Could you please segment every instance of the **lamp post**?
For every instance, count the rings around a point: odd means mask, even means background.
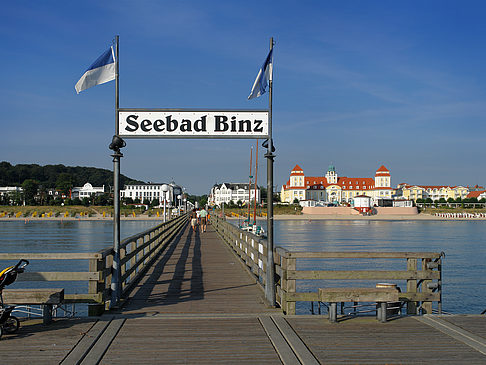
[[[164,217],[163,221],[165,224],[166,220],[166,194],[169,190],[169,186],[167,184],[163,184],[162,187],[164,203],[164,211],[163,213]]]
[[[113,239],[114,243],[113,248],[114,252],[113,259],[111,288],[112,292],[110,306],[112,307],[118,304],[121,296],[121,277],[120,254],[120,189],[119,185],[120,175],[120,158],[124,156],[119,150],[127,145],[121,137],[114,135],[112,141],[108,148],[113,151],[114,175],[114,193],[113,197],[114,201],[114,230]]]
[[[178,202],[178,215],[179,217],[181,213],[182,197],[180,194],[177,196]]]

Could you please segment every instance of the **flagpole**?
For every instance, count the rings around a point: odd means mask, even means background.
[[[265,296],[270,306],[276,306],[275,293],[275,279],[274,256],[273,250],[274,248],[274,235],[273,224],[274,220],[273,211],[273,169],[274,159],[273,148],[272,125],[273,78],[273,60],[272,63],[272,70],[269,82],[269,115],[268,130],[269,138],[267,148],[267,152],[265,156],[267,159],[267,235],[267,256],[266,275]],[[270,51],[272,51],[274,44],[273,36],[270,39]]]
[[[114,253],[113,258],[111,288],[112,293],[110,307],[116,306],[120,300],[121,294],[121,278],[120,255],[120,188],[119,184],[120,178],[120,159],[123,155],[118,148],[114,150],[113,158],[114,168],[114,198],[113,243],[113,249]],[[115,134],[114,138],[119,136],[119,37],[117,34],[115,37],[116,48],[115,65]]]

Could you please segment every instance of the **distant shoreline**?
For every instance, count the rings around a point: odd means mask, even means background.
[[[377,220],[386,221],[437,221],[486,221],[486,218],[447,218],[421,213],[422,214],[410,215],[376,215],[372,216],[352,215],[320,215],[316,214],[308,215],[275,215],[274,220],[284,221],[285,220],[305,220],[309,221],[334,220],[356,220],[373,221]],[[227,218],[233,220],[242,218],[229,217]],[[267,218],[258,217],[257,220],[264,220]]]
[[[322,215],[316,214],[308,215],[304,214],[300,215],[275,215],[274,220],[282,221],[293,220],[319,221],[324,220],[353,220],[376,221],[486,221],[486,218],[449,218],[421,213],[416,215],[376,215],[372,216],[352,215]],[[112,221],[114,217],[104,217],[100,216],[84,217],[21,217],[4,217],[0,218],[0,222],[5,221],[65,221]],[[126,217],[122,216],[120,219],[123,221],[163,221],[163,217],[152,216],[152,217],[142,215],[134,217],[132,216]],[[226,218],[230,220],[239,220],[244,218],[230,217]],[[258,222],[267,219],[264,217],[257,217]]]

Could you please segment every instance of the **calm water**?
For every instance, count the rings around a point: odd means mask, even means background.
[[[0,252],[7,253],[67,252],[96,252],[102,249],[112,246],[113,226],[112,221],[46,221],[42,222],[36,221],[31,221],[27,223],[23,221],[0,221]],[[32,260],[26,270],[35,272],[50,271],[67,271],[78,272],[89,271],[89,260]],[[70,282],[66,281],[52,282],[23,282],[17,281],[8,288],[29,288],[33,287],[44,288],[65,288],[65,293],[87,293],[88,286],[86,282]],[[159,221],[121,221],[121,238],[125,238],[157,225]],[[0,270],[16,263],[17,261],[0,261]],[[83,315],[87,312],[83,305],[78,305],[78,314]]]
[[[486,221],[382,221],[344,220],[312,221],[302,220],[280,221],[274,222],[275,232],[275,246],[281,246],[292,251],[406,251],[443,252],[447,255],[443,260],[443,310],[453,313],[480,313],[486,309]],[[340,270],[352,269],[359,270],[406,270],[406,260],[338,260],[297,260],[298,269],[313,270],[311,269]],[[325,282],[309,281],[297,281],[297,290],[302,291],[314,291],[321,287],[344,286],[348,284],[354,286],[374,286],[376,282],[361,282],[329,281]],[[298,313],[308,313],[309,309],[307,303],[305,307],[297,306]],[[406,290],[406,281],[397,281],[398,286]],[[265,221],[262,226],[266,229]]]
[[[443,262],[443,309],[453,313],[479,313],[486,308],[486,247],[485,243],[486,231],[486,222],[446,221],[307,221],[275,221],[275,243],[290,250],[297,251],[422,251],[445,252],[446,256]],[[112,245],[112,223],[94,221],[44,222],[0,222],[0,252],[94,252]],[[325,260],[316,261],[302,260],[298,265],[299,269],[321,268],[326,269],[379,269],[396,268],[406,269],[405,260],[394,261],[384,260],[365,261]],[[69,267],[65,266],[66,261],[36,261],[32,262],[28,269],[32,271],[86,271],[88,267],[87,261],[79,261],[69,262]],[[121,225],[122,239],[156,225],[156,221],[122,221]],[[86,293],[87,283],[58,282],[54,286],[66,288],[67,293]],[[340,285],[336,282],[319,283],[302,281],[298,283],[298,290],[314,290],[318,287]],[[0,261],[1,269],[13,263]],[[52,287],[53,283],[35,283],[35,287],[44,284],[48,287]],[[10,287],[18,287],[26,284],[17,282]],[[308,308],[300,308],[299,313],[306,312]],[[405,288],[405,283],[397,282],[400,287]]]

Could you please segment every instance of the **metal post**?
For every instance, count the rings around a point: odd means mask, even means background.
[[[164,196],[164,208],[163,213],[164,217],[163,221],[165,224],[166,220],[166,193],[165,191],[163,192]]]
[[[273,251],[274,247],[273,220],[274,222],[273,211],[273,166],[274,160],[272,130],[272,106],[273,80],[273,69],[271,75],[269,82],[269,121],[268,128],[269,138],[267,148],[267,153],[264,155],[267,159],[267,234],[267,256],[266,275],[265,296],[270,306],[276,306],[275,283],[275,277],[274,256]],[[274,43],[273,36],[270,40],[270,50],[274,49],[273,48]]]
[[[120,257],[120,189],[119,185],[120,173],[120,158],[124,155],[119,151],[119,147],[114,150],[113,158],[114,168],[113,167],[114,175],[114,219],[113,242],[114,255],[113,260],[111,287],[112,293],[110,306],[116,306],[121,296],[121,284],[120,280],[121,276]],[[115,136],[118,136],[119,132],[119,121],[118,117],[119,105],[119,37],[118,34],[115,38],[116,45],[115,66]]]
[[[113,265],[111,287],[112,293],[111,302],[111,306],[115,306],[118,302],[121,296],[121,284],[120,279],[121,275],[120,258],[120,190],[119,186],[120,170],[120,159],[124,155],[118,150],[112,155],[113,159],[114,167],[114,222],[113,239],[114,243],[113,248],[114,250]]]

